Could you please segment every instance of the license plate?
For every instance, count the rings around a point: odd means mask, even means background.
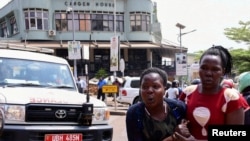
[[[46,134],[45,137],[44,141],[82,141],[82,134],[77,134],[73,133],[71,134]]]

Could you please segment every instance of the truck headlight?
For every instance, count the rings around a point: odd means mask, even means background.
[[[25,121],[25,108],[24,106],[16,105],[5,105],[4,109],[5,117],[5,122],[12,121]]]
[[[110,110],[109,112],[108,108],[94,108],[93,115],[92,124],[100,124],[107,123],[109,119],[110,115]]]

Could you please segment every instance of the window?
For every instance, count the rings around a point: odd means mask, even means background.
[[[102,14],[104,13],[97,14],[93,14],[82,12],[75,12],[74,15],[74,22],[75,30],[78,31],[114,31],[114,17],[113,13],[108,13]],[[72,19],[72,13],[67,14],[65,13],[55,13],[55,16],[56,30],[61,31],[69,31],[73,30]],[[116,31],[121,32],[125,31],[124,30],[124,19],[123,14],[118,14],[117,16],[116,14],[116,19],[117,23],[116,24]]]
[[[112,14],[92,14],[92,18],[91,16],[92,22],[92,30],[97,31],[114,31],[114,15]],[[123,32],[124,31],[123,26],[124,26],[124,22],[123,15],[116,15],[116,31],[121,32]]]
[[[150,29],[150,14],[148,13],[144,13],[132,12],[134,13],[130,13],[130,19],[131,31],[149,31]]]
[[[25,25],[27,30],[46,30],[50,29],[47,27],[49,26],[48,21],[48,11],[43,9],[28,9],[24,11],[25,19]]]
[[[80,21],[80,31],[91,31],[91,22],[90,18],[91,18],[90,14],[79,13],[81,14],[79,15]]]
[[[74,31],[72,30],[79,31],[79,20],[78,13],[75,13],[75,11],[73,16],[73,12],[67,14],[68,29],[70,31]],[[74,18],[74,22],[72,21]]]
[[[103,31],[103,15],[101,14],[93,14],[91,15],[92,23],[92,30],[95,31]]]
[[[124,30],[124,19],[123,15],[116,15],[116,31],[121,32],[125,31]]]
[[[55,13],[55,17],[56,29],[58,31],[67,31],[68,29],[68,25],[66,13]]]
[[[74,84],[73,80],[71,76],[70,68],[67,65],[63,64],[46,62],[38,61],[28,60],[9,58],[0,58],[0,86],[7,85],[8,83],[10,84],[23,83],[21,84],[28,83],[33,83],[37,85],[43,86],[66,86],[74,88]]]
[[[1,36],[2,37],[8,37],[8,33],[7,26],[6,22],[4,22],[0,23],[1,28],[0,26],[1,30],[0,28]]]
[[[10,18],[10,22],[11,34],[13,35],[17,33],[18,31],[16,20],[14,16]]]
[[[140,88],[140,80],[138,80],[134,79],[136,80],[131,80],[131,88]]]

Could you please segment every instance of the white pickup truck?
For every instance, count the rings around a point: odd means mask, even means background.
[[[79,94],[76,83],[68,63],[65,59],[42,53],[27,51],[4,49],[0,49],[0,141],[86,141],[112,141],[113,127],[108,124],[109,116],[110,116],[109,111],[105,103],[93,97],[86,94]]]

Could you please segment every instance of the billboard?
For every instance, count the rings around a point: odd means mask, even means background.
[[[118,36],[113,36],[115,37],[111,37],[111,42],[110,40],[111,45],[110,50],[110,71],[118,71],[119,69],[119,40]]]
[[[179,76],[186,76],[187,74],[187,54],[185,53],[176,53],[175,57],[176,71],[176,75]]]

